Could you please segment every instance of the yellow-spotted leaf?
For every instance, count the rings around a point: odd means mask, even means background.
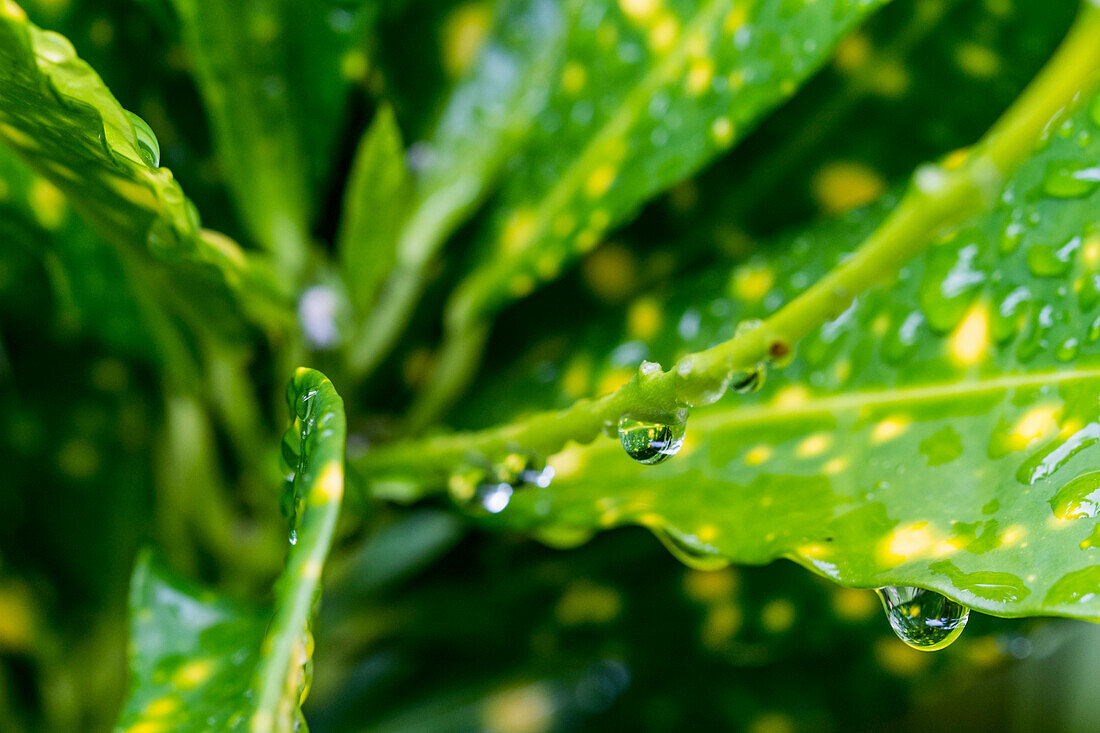
[[[141,119],[122,108],[95,72],[77,56],[71,43],[59,34],[36,27],[13,0],[5,0],[0,6],[0,143],[12,149],[64,195],[64,199],[103,237],[141,260],[172,265],[159,269],[170,272],[180,291],[187,290],[197,310],[206,306],[198,294],[218,292],[223,299],[239,298],[243,308],[262,318],[273,317],[280,306],[276,287],[262,266],[246,256],[231,240],[201,229],[198,215],[169,170],[159,167],[159,147],[155,135]]]
[[[635,464],[614,439],[600,438],[588,446],[573,445],[547,459],[556,478],[519,488],[487,521],[563,539],[627,523],[653,528],[682,558],[705,565],[727,562],[761,563],[786,556],[842,583],[857,586],[908,585],[934,589],[973,608],[1004,616],[1055,615],[1100,619],[1100,473],[1096,468],[1100,435],[1100,179],[1100,94],[1092,93],[1050,130],[989,211],[941,237],[890,282],[872,289],[800,343],[793,363],[758,380],[740,380],[747,394],[735,393],[689,416],[682,451],[658,465]],[[767,316],[843,260],[896,202],[889,198],[870,210],[860,210],[779,243],[725,275],[714,274],[631,304],[618,327],[620,342],[609,354],[567,345],[560,361],[537,366],[562,391],[590,389],[615,370],[645,359],[666,363],[732,337],[739,321]]]
[[[539,117],[532,136],[501,186],[500,198],[481,236],[478,263],[452,296],[446,315],[447,333],[437,379],[429,389],[422,411],[428,418],[451,399],[469,377],[491,316],[506,304],[531,292],[539,283],[551,280],[651,197],[688,176],[732,146],[768,111],[795,92],[801,82],[825,61],[834,43],[881,2],[806,2],[786,0],[627,0],[592,3],[579,0],[564,4],[570,23],[565,61],[555,94]]]
[[[300,707],[308,692],[312,675],[313,639],[309,624],[319,597],[321,572],[332,542],[343,493],[343,469],[346,428],[342,401],[328,379],[315,370],[300,368],[288,386],[287,399],[293,423],[283,439],[283,454],[291,471],[283,504],[290,518],[290,547],[284,572],[275,584],[273,608],[252,608],[190,585],[157,565],[147,554],[139,560],[131,586],[131,688],[117,731],[184,731],[239,730],[282,733],[298,730],[302,720]]]

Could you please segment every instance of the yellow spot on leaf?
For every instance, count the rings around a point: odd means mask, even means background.
[[[737,269],[734,274],[733,281],[733,287],[734,293],[737,297],[749,302],[756,302],[762,299],[771,289],[774,283],[774,274],[768,265],[756,264],[748,264]]]
[[[863,620],[875,614],[878,610],[879,603],[874,593],[868,590],[838,587],[834,592],[832,598],[832,606],[834,611],[839,618],[849,621],[858,621]]]
[[[700,629],[700,640],[704,647],[713,650],[721,649],[737,634],[743,623],[743,614],[740,608],[731,602],[714,604],[709,608]]]
[[[837,45],[833,59],[834,64],[841,72],[850,73],[864,66],[870,58],[871,50],[871,45],[866,35],[860,32],[856,32],[847,36]]]
[[[0,589],[0,650],[16,652],[28,651],[33,641],[35,618],[31,596],[23,585],[12,582]]]
[[[708,58],[701,58],[693,61],[689,67],[685,81],[685,88],[689,95],[697,96],[705,92],[709,87],[713,76],[714,68],[714,64],[712,60]]]
[[[810,397],[810,393],[808,389],[801,385],[789,385],[777,391],[773,401],[774,405],[778,408],[783,409],[788,409],[796,407],[808,401]]]
[[[735,6],[726,16],[723,23],[723,29],[726,33],[731,34],[735,32],[745,24],[747,20],[747,4],[739,1]]]
[[[165,717],[179,710],[182,706],[182,699],[177,696],[165,696],[152,701],[146,707],[144,711],[144,715],[150,717]]]
[[[661,19],[657,21],[650,31],[648,37],[649,46],[654,52],[661,53],[668,50],[675,42],[679,34],[679,24],[675,17],[670,14],[665,14]]]
[[[892,565],[926,553],[933,547],[935,540],[931,531],[926,522],[919,522],[896,529],[887,538],[883,552],[885,561]]]
[[[47,229],[56,229],[63,221],[66,209],[64,196],[60,190],[52,184],[42,178],[36,178],[30,187],[29,196],[29,203],[38,221]]]
[[[975,364],[985,356],[990,344],[988,311],[984,303],[977,303],[970,309],[949,339],[949,352],[954,361],[961,365],[967,366]]]
[[[613,393],[630,381],[634,373],[634,370],[622,369],[613,369],[604,374],[600,381],[597,394],[601,396]]]
[[[565,65],[562,73],[561,84],[563,91],[573,94],[579,91],[585,86],[587,79],[587,73],[585,67],[578,62],[572,61]]]
[[[1001,547],[1007,547],[1012,546],[1017,544],[1026,536],[1027,532],[1026,528],[1020,525],[1013,525],[1006,528],[1001,537]]]
[[[537,284],[535,278],[530,275],[522,274],[514,276],[509,284],[509,291],[515,298],[521,298],[530,294],[535,288]]]
[[[1082,247],[1082,260],[1086,267],[1093,270],[1097,269],[1100,264],[1100,236],[1090,236],[1084,243]]]
[[[585,191],[588,196],[594,198],[601,196],[608,191],[615,179],[617,172],[616,167],[610,164],[602,164],[594,169],[589,175],[585,184]]]
[[[351,50],[346,52],[341,56],[340,63],[340,72],[342,77],[346,80],[354,82],[361,81],[366,78],[369,68],[369,60],[364,52],[357,50]]]
[[[487,37],[493,13],[488,3],[476,2],[463,5],[455,9],[445,20],[442,29],[442,64],[445,72],[451,79],[461,75],[471,67]]]
[[[627,312],[627,332],[631,339],[648,339],[657,333],[661,325],[662,315],[660,305],[653,297],[642,297],[634,301],[630,306]]]
[[[1040,405],[1033,408],[1023,415],[1014,427],[1011,437],[1013,447],[1019,450],[1026,448],[1029,443],[1040,438],[1049,433],[1053,433],[1057,428],[1057,420],[1060,410],[1057,406],[1049,405]]]
[[[188,662],[181,666],[171,677],[171,684],[179,690],[191,690],[205,683],[213,674],[215,667],[213,660],[205,659],[201,659]]]
[[[334,501],[338,501],[343,497],[344,481],[343,468],[337,463],[331,463],[323,469],[310,496],[311,504],[326,504]]]
[[[638,22],[645,22],[652,18],[661,4],[661,0],[619,0],[619,5],[624,15]]]
[[[911,422],[908,418],[898,417],[889,417],[877,423],[872,430],[871,435],[872,442],[877,444],[897,438],[907,430]]]
[[[956,51],[956,60],[961,69],[971,76],[981,78],[991,78],[999,72],[1001,66],[999,58],[995,52],[988,48],[975,43],[967,42],[959,45]]]
[[[786,599],[775,599],[766,603],[761,612],[761,624],[764,629],[772,633],[781,633],[788,630],[794,623],[797,613],[794,604]]]
[[[875,656],[880,666],[886,671],[896,676],[905,677],[914,675],[925,669],[931,661],[932,655],[916,650],[898,641],[891,633],[888,637],[884,637],[877,640],[874,646]]]
[[[582,580],[571,584],[559,600],[555,608],[555,615],[559,623],[564,626],[575,626],[585,624],[605,624],[615,619],[620,614],[622,602],[620,595],[615,589]]]
[[[533,210],[525,208],[513,212],[508,218],[504,224],[500,240],[504,251],[509,254],[514,254],[524,249],[530,242],[535,230],[536,216]]]
[[[848,459],[844,457],[835,457],[826,462],[822,468],[822,472],[826,475],[835,475],[841,473],[848,467],[849,463]]]
[[[887,184],[882,176],[865,164],[852,161],[834,161],[823,166],[814,176],[811,183],[812,193],[820,209],[824,212],[831,215],[839,214],[869,203],[881,196]]]
[[[770,458],[772,454],[772,447],[765,445],[756,445],[747,452],[744,460],[747,465],[753,466],[762,464]]]
[[[711,125],[711,133],[717,143],[724,145],[728,144],[732,141],[734,134],[734,129],[731,121],[728,117],[722,116],[714,120]]]
[[[815,433],[802,440],[796,447],[795,452],[796,456],[800,458],[810,458],[824,453],[832,444],[832,437],[826,433]]]
[[[589,289],[601,299],[610,302],[620,302],[632,292],[637,282],[636,271],[637,267],[635,258],[629,250],[617,244],[610,243],[593,253],[582,262],[581,275]]]
[[[582,467],[584,462],[584,449],[580,446],[575,444],[571,444],[548,459],[547,463],[554,468],[555,477],[560,479],[576,475]]]

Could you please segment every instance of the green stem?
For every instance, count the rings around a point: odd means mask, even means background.
[[[931,164],[918,167],[911,188],[894,211],[850,258],[757,327],[708,350],[685,356],[670,371],[640,371],[630,382],[616,392],[596,400],[584,399],[561,411],[540,413],[512,424],[476,432],[452,434],[392,444],[367,453],[355,466],[367,477],[391,476],[441,478],[471,454],[492,456],[522,448],[545,456],[558,451],[569,441],[589,442],[628,413],[658,414],[679,409],[691,401],[691,395],[711,391],[728,380],[731,373],[768,360],[783,361],[796,342],[845,309],[859,293],[896,275],[902,265],[927,247],[934,235],[988,208],[998,196],[1008,175],[1033,152],[1034,145],[1045,128],[1093,82],[1100,63],[1100,0],[1087,0],[1065,40],[1031,84],[977,145],[957,165]]]

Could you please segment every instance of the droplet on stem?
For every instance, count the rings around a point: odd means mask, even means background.
[[[680,451],[686,431],[687,410],[677,410],[676,412],[658,417],[625,415],[620,418],[618,432],[621,444],[628,455],[634,460],[642,464],[651,465],[663,462]]]

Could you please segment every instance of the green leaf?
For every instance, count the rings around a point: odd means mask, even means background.
[[[251,314],[264,319],[279,318],[282,305],[274,283],[261,265],[247,257],[233,242],[218,234],[201,230],[198,215],[169,170],[157,166],[158,155],[156,138],[142,120],[122,108],[92,69],[77,56],[70,42],[61,35],[35,27],[12,0],[5,0],[0,9],[0,138],[66,195],[69,203],[97,232],[139,260],[172,265],[159,268],[186,283],[195,308],[205,307],[196,292],[219,292],[222,299],[240,298],[241,305]]]
[[[273,251],[284,270],[296,274],[305,263],[310,221],[316,204],[313,191],[327,184],[329,160],[335,146],[351,81],[366,71],[366,59],[361,51],[353,50],[358,22],[350,9],[333,9],[319,0],[300,2],[273,0],[246,3],[173,0],[181,22],[183,39],[195,62],[196,75],[236,203],[252,235],[263,246]]]
[[[359,373],[369,372],[385,356],[402,331],[425,284],[425,270],[447,238],[492,189],[510,158],[531,133],[535,117],[545,106],[551,79],[560,65],[564,23],[558,3],[552,0],[516,0],[499,5],[494,34],[487,40],[471,70],[454,88],[431,135],[414,149],[415,193],[398,235],[396,261],[371,312],[370,322],[352,342],[348,363]]]
[[[374,301],[377,289],[394,263],[397,238],[412,189],[412,180],[405,162],[405,152],[400,132],[392,109],[383,106],[379,111],[357,149],[343,199],[343,209],[336,243],[346,287],[356,314],[363,315]]]
[[[1100,193],[1068,198],[1050,167],[1090,170],[1100,156],[1100,96],[1094,93],[1050,132],[1011,180],[994,209],[940,238],[928,253],[900,271],[895,281],[871,290],[801,343],[794,364],[770,375],[761,393],[729,398],[690,417],[684,451],[658,467],[635,465],[613,439],[568,449],[550,459],[558,474],[552,486],[520,491],[495,523],[556,534],[589,532],[621,524],[642,524],[660,534],[678,554],[695,563],[762,563],[785,556],[845,584],[866,587],[894,584],[932,588],[977,609],[1005,616],[1050,615],[1100,619],[1100,506],[1095,495],[1096,442],[1100,436],[1100,231],[1095,216]],[[795,237],[723,275],[691,283],[669,297],[644,301],[621,332],[625,340],[602,364],[622,369],[623,357],[667,361],[729,338],[739,321],[771,313],[842,260],[894,203],[890,199],[869,211],[860,211]],[[586,354],[577,351],[560,373],[584,368]]]
[[[538,120],[535,131],[501,186],[500,201],[480,238],[478,263],[453,294],[446,313],[447,339],[441,359],[441,380],[426,397],[429,415],[463,386],[485,334],[484,323],[506,304],[531,292],[539,283],[551,280],[651,197],[693,173],[734,144],[769,110],[794,93],[800,83],[823,63],[834,43],[880,2],[797,4],[780,0],[665,3],[647,0],[640,2],[567,3],[571,25],[565,63],[557,91]]]
[[[131,587],[131,688],[118,731],[146,730],[153,726],[182,730],[293,731],[301,719],[300,706],[308,691],[312,670],[311,616],[319,598],[321,570],[332,543],[343,491],[343,466],[346,431],[343,404],[329,380],[317,371],[300,367],[288,387],[287,399],[293,423],[283,440],[285,458],[294,464],[283,503],[291,517],[291,546],[284,571],[276,583],[274,609],[258,611],[190,586],[154,565],[148,554],[139,560]]]

